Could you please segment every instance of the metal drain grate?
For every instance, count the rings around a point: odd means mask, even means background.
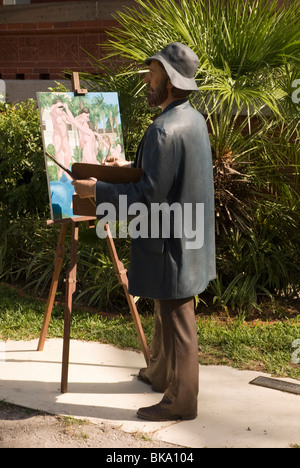
[[[285,392],[292,393],[298,395],[300,395],[300,384],[295,384],[293,383],[271,378],[265,377],[260,376],[249,382],[251,384],[268,388]]]

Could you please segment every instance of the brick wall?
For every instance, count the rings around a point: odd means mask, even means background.
[[[1,79],[45,79],[46,75],[50,79],[55,79],[61,77],[66,69],[70,67],[73,71],[82,70],[91,70],[85,50],[97,57],[102,57],[103,52],[99,44],[105,42],[106,38],[105,30],[109,26],[102,21],[96,21],[92,24],[84,22],[52,23],[37,23],[13,25],[12,27],[0,25],[0,67]]]
[[[118,24],[111,15],[125,4],[133,3],[128,1],[122,2],[112,0],[108,2],[83,0],[71,1],[65,1],[54,0],[50,3],[36,0],[32,0],[30,5],[0,6],[0,78],[5,80],[24,79],[32,80],[49,79],[61,79],[66,69],[70,69],[74,71],[94,71],[90,65],[85,50],[100,59],[104,53],[103,48],[98,44],[102,44],[108,39],[105,31]]]

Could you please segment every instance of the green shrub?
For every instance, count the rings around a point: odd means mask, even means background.
[[[12,220],[17,217],[35,213],[46,215],[49,209],[47,187],[40,126],[39,114],[34,99],[16,104],[2,104],[0,108],[0,210],[1,216]]]
[[[154,0],[136,0],[136,7],[127,8],[116,15],[121,27],[110,30],[105,64],[114,56],[127,65],[120,68],[104,66],[102,62],[90,56],[90,63],[94,65],[95,74],[81,73],[90,91],[117,91],[119,96],[126,153],[129,159],[133,159],[138,144],[153,115],[147,106],[139,66],[146,58],[172,41],[183,41],[195,51],[201,60],[197,76],[200,93],[192,98],[192,104],[202,110],[207,119],[212,147],[215,175],[218,279],[211,284],[209,289],[218,305],[240,311],[258,307],[261,298],[288,295],[294,297],[300,294],[299,275],[300,255],[299,248],[299,180],[300,170],[299,147],[299,105],[291,100],[292,84],[299,76],[300,31],[298,10],[295,2],[279,8],[276,0],[267,3],[260,0],[213,0],[209,2],[202,0]],[[32,100],[18,105],[2,105],[0,119],[0,276],[15,281],[21,279],[37,291],[45,290],[50,281],[57,235],[55,229],[42,227],[41,220],[48,218],[48,199],[38,113]],[[81,237],[78,267],[78,298],[88,303],[111,306],[124,299],[116,280],[105,244],[96,239],[89,243]],[[118,244],[122,260],[128,264],[128,242]]]

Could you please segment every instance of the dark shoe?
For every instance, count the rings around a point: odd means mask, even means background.
[[[185,414],[179,415],[181,414],[172,413],[171,409],[167,408],[165,403],[169,404],[168,403],[165,396],[162,401],[158,404],[148,407],[138,409],[137,415],[139,418],[144,419],[150,421],[156,421],[156,422],[180,420],[191,420],[197,418],[197,413],[191,414]]]
[[[152,386],[152,390],[155,392],[160,393],[164,393],[167,387],[161,388],[155,387],[150,380],[145,374],[145,371],[148,369],[146,368],[142,368],[137,376],[137,379],[148,385]]]
[[[145,374],[146,368],[142,368],[137,376],[138,380],[139,380],[146,384],[151,385],[151,381],[147,378]]]

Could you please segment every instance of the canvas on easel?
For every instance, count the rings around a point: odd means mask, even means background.
[[[80,199],[73,191],[72,179],[93,177],[111,183],[137,182],[142,175],[142,170],[135,168],[110,167],[101,165],[102,160],[111,155],[124,158],[121,123],[117,93],[89,93],[80,87],[78,72],[74,72],[72,78],[74,93],[38,93],[40,114],[52,218],[47,221],[47,225],[57,224],[61,225],[54,261],[54,269],[43,323],[37,350],[42,351],[45,343],[65,251],[65,242],[68,225],[71,224],[70,267],[67,272],[65,280],[66,286],[61,387],[62,394],[67,392],[72,302],[76,287],[77,257],[79,224],[87,221],[90,227],[94,227],[96,204],[92,199]],[[123,287],[145,359],[148,366],[150,357],[148,348],[134,299],[129,293],[127,275],[123,264],[118,257],[108,224],[106,223],[107,243],[117,278]],[[83,204],[79,201],[90,202]]]
[[[125,159],[122,129],[118,96],[116,92],[89,93],[78,95],[71,93],[44,92],[37,93],[41,124],[50,203],[51,219],[54,220],[74,217],[73,204],[74,189],[70,175],[54,162],[50,156],[54,157],[57,161],[70,170],[74,163],[81,163],[99,165],[111,154]]]

